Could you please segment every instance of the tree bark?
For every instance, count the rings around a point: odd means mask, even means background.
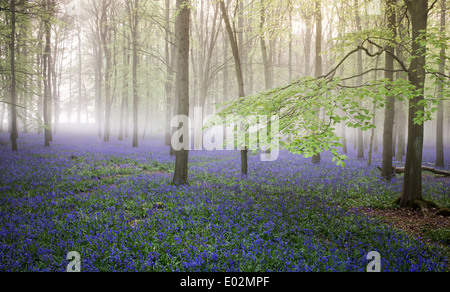
[[[52,13],[50,0],[47,0],[46,5],[46,13],[48,13],[44,21],[45,37],[45,50],[43,58],[43,63],[44,67],[43,71],[44,75],[44,102],[43,107],[44,125],[45,147],[49,147],[51,140],[51,118],[50,114],[51,94],[51,26],[49,18]]]
[[[361,128],[357,128],[357,144],[358,154],[357,158],[360,159],[364,159],[364,134]],[[358,75],[361,76],[357,78],[357,86],[361,86],[363,83],[363,75],[362,77],[363,69],[363,61],[362,52],[360,49],[357,54],[357,67]],[[357,29],[358,31],[362,31],[361,19],[359,12],[360,7],[358,1],[359,0],[355,0],[356,14],[356,23]],[[359,107],[362,107],[362,103],[360,100],[359,105]]]
[[[315,77],[319,77],[322,75],[323,67],[323,62],[321,54],[322,54],[322,31],[323,33],[322,24],[322,17],[321,4],[321,0],[316,0],[315,3],[315,7],[316,29],[316,45],[315,50],[316,54],[315,63]],[[315,164],[320,164],[321,160],[321,156],[320,153],[315,155],[312,158],[312,163]],[[316,118],[320,119],[320,114],[318,114]]]
[[[272,78],[270,69],[271,65],[268,54],[265,36],[265,29],[266,15],[265,17],[266,12],[265,11],[264,0],[261,0],[260,25],[260,43],[262,54],[263,63],[265,80],[265,86],[266,90],[273,88],[273,78]]]
[[[426,47],[424,44],[424,34],[427,30],[428,18],[428,0],[405,0],[410,16],[412,27],[412,59],[409,72],[409,79],[412,85],[414,85],[420,94],[410,100],[410,106],[408,132],[408,143],[406,159],[405,172],[402,195],[400,199],[400,206],[405,207],[411,206],[416,201],[422,199],[422,165],[424,138],[424,125],[414,123],[417,111],[424,110],[424,106],[420,103],[424,100],[424,86],[426,78],[425,72],[426,58]]]
[[[225,24],[230,43],[232,49],[233,55],[235,62],[236,75],[238,84],[239,96],[240,98],[245,97],[245,88],[240,55],[238,44],[233,32],[228,15],[225,5],[224,1],[222,0],[220,2],[220,6],[222,14]],[[248,175],[248,151],[247,147],[243,147],[246,149],[241,150],[241,175]]]
[[[444,105],[442,99],[438,105],[436,133],[436,167],[445,167],[444,154]],[[446,0],[441,0],[441,19],[440,30],[443,35],[445,33],[446,23]],[[439,71],[441,74],[445,74],[446,57],[446,49],[443,47],[440,52],[441,56],[441,61]],[[444,86],[443,82],[440,82],[438,88],[438,98],[441,99],[443,98],[443,94]]]
[[[81,27],[80,20],[77,20],[77,28],[78,48],[78,102],[77,119],[77,123],[80,124],[81,122],[81,115],[83,99],[82,90],[82,56],[81,45],[82,47],[81,40]]]
[[[127,42],[128,36],[126,32],[126,28],[124,29],[123,48],[123,66],[122,89],[122,97],[120,110],[119,117],[119,135],[118,140],[123,142],[124,138],[124,127],[125,107],[126,101],[128,98],[128,73],[130,60],[130,56],[128,52]]]
[[[110,140],[111,113],[112,106],[111,85],[111,76],[112,74],[111,69],[112,65],[111,60],[111,51],[109,47],[111,29],[108,22],[108,11],[112,1],[108,0],[101,0],[101,7],[100,32],[103,52],[105,57],[105,70],[104,74],[105,92],[105,100],[104,133],[103,138],[104,142],[109,142]]]
[[[0,107],[0,133],[3,133],[4,118],[5,116],[5,109],[3,104],[1,104]]]
[[[393,164],[393,149],[395,109],[395,98],[390,95],[386,97],[385,117],[384,121],[383,144],[383,153],[382,176],[389,181],[392,177],[392,173],[391,169]],[[394,6],[397,0],[387,0],[387,10],[388,28],[392,34],[392,40],[394,40],[396,35],[396,14]],[[385,79],[388,79],[391,83],[394,79],[394,74],[392,71],[394,68],[394,59],[391,54],[394,54],[395,49],[392,45],[388,45],[385,62]]]
[[[139,104],[137,76],[138,58],[138,51],[137,53],[138,45],[138,27],[139,23],[138,6],[138,0],[134,0],[134,4],[129,0],[128,0],[129,18],[131,30],[133,59],[132,70],[133,96],[133,136],[132,147],[137,148],[139,145],[139,118],[138,114],[139,114],[138,108]]]
[[[178,115],[183,116],[189,116],[190,103],[189,96],[189,66],[190,30],[190,13],[189,2],[184,0],[177,0],[176,4],[177,10],[179,13],[176,22],[176,39],[178,51],[177,58],[177,73],[176,78],[178,111]],[[175,184],[188,184],[188,173],[189,149],[183,149],[176,152],[175,174],[173,180]],[[182,126],[189,129],[189,125],[184,125]],[[189,135],[188,137],[183,136],[183,139],[189,139]]]
[[[12,151],[14,152],[18,151],[17,138],[18,138],[17,117],[17,110],[16,106],[17,98],[16,72],[16,61],[15,57],[16,37],[16,0],[11,0],[11,6],[10,4],[11,12],[11,29],[10,52],[11,78],[11,106],[10,104],[11,112],[11,131],[10,136],[12,144]]]

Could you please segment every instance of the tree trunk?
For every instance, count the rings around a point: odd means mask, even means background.
[[[273,79],[271,75],[270,69],[271,65],[268,55],[266,42],[265,35],[265,17],[266,19],[265,13],[264,0],[261,0],[261,4],[260,27],[260,42],[262,54],[263,63],[265,80],[265,86],[266,90],[272,89],[273,87]]]
[[[357,158],[360,159],[364,159],[364,134],[361,128],[357,128],[357,144],[358,154]],[[363,83],[363,75],[362,77],[363,69],[363,61],[362,52],[360,49],[357,54],[357,67],[358,75],[361,77],[358,77],[357,82],[357,86],[361,86]],[[362,31],[361,18],[359,12],[359,5],[358,0],[355,1],[356,13],[356,22],[358,32]],[[362,107],[362,101],[359,102],[359,107]]]
[[[177,74],[176,81],[177,91],[178,115],[183,116],[189,116],[190,103],[189,96],[189,60],[190,38],[190,9],[187,0],[177,0],[176,5],[179,14],[176,21],[176,41],[178,50],[177,59]],[[183,149],[176,152],[175,174],[173,180],[175,184],[188,184],[188,173],[189,149]],[[183,136],[183,140],[188,139],[189,141],[189,136]],[[188,129],[189,129],[189,125],[182,125]]]
[[[383,144],[383,156],[382,171],[381,175],[388,180],[392,179],[393,152],[394,127],[395,111],[395,98],[390,95],[386,97],[385,117],[384,121]],[[388,79],[391,83],[394,79],[394,74],[392,71],[394,68],[394,60],[391,54],[394,54],[395,49],[392,45],[388,45],[387,50],[385,61],[385,79]],[[396,35],[396,14],[394,6],[397,0],[387,0],[388,10],[387,8],[388,28],[393,34],[392,39],[394,39]]]
[[[245,97],[245,88],[243,75],[240,54],[237,41],[234,35],[226,9],[225,4],[223,0],[220,1],[220,6],[222,14],[225,24],[229,39],[232,50],[235,63],[236,74],[238,85],[239,97]],[[246,149],[241,150],[241,175],[248,175],[248,151],[247,147],[243,147]]]
[[[12,151],[14,152],[18,150],[17,140],[18,136],[17,117],[17,109],[16,104],[17,100],[16,69],[15,58],[16,36],[16,0],[11,0],[11,29],[10,52],[11,76],[11,107],[10,105],[11,111],[11,132],[10,136],[12,144]]]
[[[422,200],[422,164],[424,137],[424,125],[414,123],[417,111],[423,111],[424,107],[422,102],[424,99],[424,86],[426,78],[425,72],[426,58],[426,47],[424,44],[424,34],[427,30],[428,18],[428,0],[405,0],[410,16],[412,27],[412,59],[409,72],[409,79],[411,83],[421,93],[410,101],[410,106],[408,132],[408,141],[403,189],[399,204],[403,207],[411,206],[418,200]]]
[[[293,5],[291,1],[288,2],[289,8],[289,57],[288,64],[289,74],[289,78],[288,83],[291,83],[293,80],[293,15],[292,17],[293,9]]]
[[[315,50],[316,54],[315,65],[315,77],[320,77],[322,74],[323,68],[322,55],[321,57],[322,51],[322,21],[321,0],[317,0],[315,1],[315,5],[316,31],[316,46]],[[321,156],[320,153],[315,155],[312,158],[312,163],[315,164],[320,164],[321,160]],[[320,119],[320,115],[319,112],[317,118]]]
[[[78,43],[78,104],[77,119],[77,123],[80,124],[81,122],[81,115],[83,98],[82,93],[82,56],[81,45],[82,47],[81,40],[81,25],[78,19],[77,23],[77,27],[78,33],[77,31]]]
[[[305,46],[304,51],[305,59],[304,76],[306,77],[310,76],[311,70],[311,47],[312,35],[312,31],[311,27],[309,27],[310,24],[308,20],[306,21],[307,25],[305,36]]]
[[[442,99],[438,105],[436,133],[436,167],[445,167],[444,154],[444,105]],[[445,33],[446,23],[446,0],[441,0],[441,21],[440,30],[443,35]],[[441,61],[439,71],[441,74],[445,74],[446,57],[446,49],[443,47],[441,50]],[[443,94],[444,86],[443,82],[440,82],[438,88],[438,98],[441,99],[443,98]]]
[[[102,50],[100,28],[99,29],[100,24],[98,22],[96,25],[96,29],[94,37],[95,49],[94,48],[95,56],[95,102],[96,118],[96,122],[98,138],[102,138],[102,98],[103,76],[102,72],[103,68],[103,55]]]
[[[5,114],[5,109],[4,104],[1,104],[0,107],[0,133],[3,133],[4,129],[3,131],[4,120]]]
[[[45,50],[43,58],[43,63],[44,67],[43,71],[44,77],[44,102],[43,106],[44,126],[45,146],[48,147],[50,146],[51,138],[51,118],[50,114],[51,94],[51,25],[48,17],[44,20],[45,38]],[[50,15],[51,13],[50,0],[47,0],[46,5],[46,12]]]
[[[133,59],[132,69],[133,87],[133,138],[132,147],[137,148],[139,145],[139,127],[138,123],[139,119],[138,115],[139,113],[138,108],[139,104],[137,79],[138,55],[137,51],[138,47],[138,27],[139,23],[138,12],[138,0],[134,0],[134,6],[130,0],[128,1],[129,13],[130,27],[131,27]]]
[[[41,123],[43,120],[43,95],[42,97],[43,89],[42,78],[38,77],[36,78],[37,88],[37,93],[38,91],[37,98],[37,103],[36,118],[40,124],[38,125],[37,130],[37,134],[40,135],[42,134],[42,128]],[[44,76],[43,71],[43,55],[39,54],[37,54],[37,70],[39,75],[43,77]],[[38,43],[38,47],[40,52],[42,52],[43,48],[43,35],[41,32],[40,37]]]
[[[171,142],[171,137],[172,131],[171,122],[174,112],[174,96],[173,98],[174,90],[173,86],[174,74],[174,68],[173,68],[175,61],[175,46],[171,45],[170,30],[170,0],[166,0],[165,19],[166,28],[165,33],[165,59],[167,70],[167,78],[165,84],[165,96],[166,100],[165,119],[165,145],[170,146],[170,154],[173,155],[175,154],[172,147]]]
[[[406,127],[406,116],[404,107],[404,103],[405,102],[401,101],[396,106],[397,115],[396,113],[397,129],[397,134],[398,140],[397,138],[396,160],[398,161],[402,161],[406,153],[405,151],[406,133],[405,135]]]
[[[126,32],[126,29],[124,29],[123,48],[123,66],[122,89],[122,97],[120,110],[119,117],[119,135],[118,140],[123,142],[124,138],[124,125],[125,107],[126,101],[128,98],[128,74],[130,57],[128,52],[127,43],[128,36]]]
[[[111,84],[111,77],[112,73],[111,71],[112,67],[111,56],[111,51],[109,47],[110,37],[110,29],[108,22],[108,9],[112,2],[113,1],[102,1],[100,27],[100,32],[103,52],[104,52],[106,66],[105,67],[104,79],[105,87],[105,101],[104,132],[103,139],[105,143],[110,141],[111,112],[112,107]]]

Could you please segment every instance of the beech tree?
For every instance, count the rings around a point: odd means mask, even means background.
[[[438,109],[437,115],[436,136],[436,167],[445,167],[444,154],[444,109],[443,94],[445,83],[442,81],[440,81],[438,87],[438,99],[440,99]],[[441,10],[440,17],[440,32],[443,36],[445,34],[446,24],[446,0],[441,0],[440,3]],[[445,75],[446,55],[446,51],[445,47],[442,47],[440,53],[440,58],[439,73]]]
[[[394,126],[395,106],[395,97],[388,93],[386,100],[383,141],[383,151],[382,176],[389,180],[390,180],[393,174],[392,170],[393,162],[393,143],[394,135],[393,130]],[[393,44],[397,34],[396,31],[396,0],[387,0],[386,3],[387,6],[386,11],[388,22],[388,29],[391,34],[386,50],[385,65],[385,78],[393,83],[394,79],[394,58],[395,48]]]
[[[177,60],[176,88],[177,112],[178,116],[189,116],[189,79],[190,35],[190,4],[188,0],[177,0],[176,4],[177,12],[177,18],[175,28],[176,32]],[[176,184],[188,184],[188,171],[189,149],[182,149],[176,152],[176,156],[175,171],[173,181]],[[187,134],[182,136],[183,142],[185,142],[190,139]],[[189,125],[184,124],[181,128],[189,129]]]
[[[236,37],[236,31],[233,31],[232,26],[225,3],[223,0],[219,2],[222,15],[229,40],[232,51],[235,64],[235,68],[239,94],[239,98],[243,98],[246,96],[245,91],[244,79],[243,75],[241,59],[240,53],[238,45],[238,41]],[[246,145],[241,145],[244,149],[241,150],[241,175],[248,175],[248,150]],[[236,1],[236,5],[238,5],[240,1]]]

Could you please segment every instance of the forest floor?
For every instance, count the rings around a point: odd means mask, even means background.
[[[19,139],[19,152],[11,153],[7,142],[0,146],[0,271],[65,271],[68,262],[65,258],[68,252],[77,251],[82,255],[83,271],[236,271],[243,272],[266,271],[366,271],[368,252],[377,251],[382,255],[383,271],[450,271],[450,218],[437,216],[437,209],[422,211],[394,208],[392,204],[402,191],[401,175],[388,182],[380,178],[377,165],[380,154],[376,152],[373,166],[368,167],[366,161],[354,159],[357,153],[350,153],[345,168],[334,165],[328,153],[324,153],[321,165],[313,165],[309,159],[283,152],[274,163],[261,163],[258,155],[249,155],[250,174],[246,177],[239,175],[240,156],[238,152],[190,152],[190,186],[177,187],[171,183],[174,159],[159,138],[142,141],[138,149],[131,148],[131,141],[104,143],[94,136],[82,137],[58,135],[50,148],[42,147],[42,137],[30,134]],[[424,197],[446,208],[450,207],[450,179],[426,174],[423,181]],[[425,163],[433,160],[433,150],[427,149],[424,153]],[[7,134],[0,134],[0,140],[7,141]]]
[[[379,219],[380,221],[419,239],[420,240],[428,244],[437,244],[447,249],[448,259],[450,259],[450,217],[439,215],[440,208],[428,208],[427,211],[416,209],[404,209],[395,207],[389,208],[372,208],[366,207],[359,210],[362,213]],[[447,262],[448,271],[450,271],[450,261]]]

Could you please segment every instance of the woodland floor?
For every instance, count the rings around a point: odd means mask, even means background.
[[[365,207],[358,210],[362,213],[375,218],[381,222],[391,226],[395,229],[402,231],[417,238],[423,242],[429,244],[436,244],[448,249],[448,259],[450,259],[450,242],[446,241],[442,242],[442,236],[449,236],[450,230],[450,217],[445,217],[441,215],[438,215],[440,209],[436,208],[429,208],[424,211],[418,209],[386,208],[373,208]],[[447,230],[446,235],[444,234],[440,235],[443,230]],[[447,262],[448,269],[450,272],[450,261]]]
[[[144,140],[138,149],[131,148],[131,141],[103,143],[95,137],[56,136],[51,148],[44,148],[40,137],[29,134],[20,139],[20,151],[12,154],[8,143],[0,148],[0,271],[65,271],[68,264],[67,252],[78,251],[83,259],[83,271],[186,271],[190,272],[215,271],[247,272],[270,271],[284,272],[321,271],[339,272],[348,271],[364,272],[368,263],[366,254],[375,250],[382,255],[383,272],[450,271],[450,217],[438,216],[438,209],[416,210],[394,208],[392,204],[402,191],[402,174],[387,182],[379,176],[380,153],[375,153],[373,166],[367,167],[367,161],[355,159],[357,153],[350,153],[345,167],[337,167],[329,153],[324,153],[321,165],[313,165],[309,159],[283,152],[275,163],[261,163],[258,155],[249,155],[250,174],[245,178],[240,175],[240,152],[191,152],[190,157],[190,186],[176,187],[171,183],[174,159],[159,138]],[[423,197],[445,208],[450,208],[450,178],[423,173]],[[433,149],[426,149],[423,160],[430,164],[434,157]],[[0,136],[6,142],[7,134]]]

